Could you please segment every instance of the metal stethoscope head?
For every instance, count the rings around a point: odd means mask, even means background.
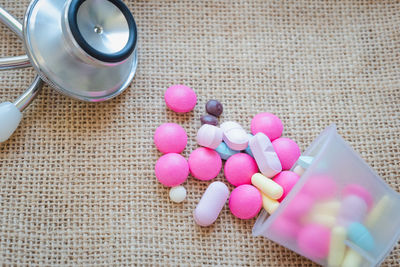
[[[26,12],[23,25],[3,9],[0,7],[0,21],[6,25],[24,41],[24,45],[27,55],[0,59],[0,69],[12,69],[33,66],[38,74],[31,85],[14,103],[6,102],[0,104],[0,142],[7,140],[17,128],[22,116],[21,112],[30,104],[42,87],[44,81],[61,93],[76,99],[91,102],[99,102],[113,98],[125,90],[131,82],[135,74],[137,65],[137,33],[136,24],[130,11],[122,1],[118,0],[32,0]]]

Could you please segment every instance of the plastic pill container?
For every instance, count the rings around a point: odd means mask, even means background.
[[[337,132],[335,125],[331,125],[321,133],[305,152],[302,156],[310,156],[315,158],[296,184],[274,213],[269,216],[264,210],[259,216],[253,228],[253,236],[263,236],[298,253],[323,266],[348,266],[349,261],[354,266],[376,266],[380,264],[396,244],[400,236],[400,194],[388,186],[344,140]],[[349,201],[353,204],[352,211],[348,211],[349,207]],[[296,168],[297,162],[292,169]]]

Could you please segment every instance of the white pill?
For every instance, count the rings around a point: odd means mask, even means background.
[[[223,133],[221,129],[213,125],[208,124],[204,124],[199,130],[196,138],[199,145],[203,146],[208,148],[215,149],[220,145],[222,141]]]
[[[194,212],[194,219],[197,224],[201,226],[208,226],[214,223],[218,217],[229,196],[229,188],[223,183],[218,181],[210,184],[204,193],[199,202]]]
[[[299,175],[300,176],[302,176],[304,174],[305,170],[302,166],[298,165],[294,168],[293,172]]]
[[[314,159],[313,157],[309,156],[300,156],[297,162],[298,164],[299,165],[305,169],[307,169],[312,163]]]
[[[176,203],[180,203],[184,201],[186,197],[187,193],[186,189],[182,186],[175,186],[177,187],[173,187],[170,189],[169,196],[171,200],[172,201]]]
[[[229,121],[221,124],[220,127],[222,129],[223,133],[223,139],[229,148],[239,151],[247,148],[249,140],[249,137],[245,130],[243,129],[241,125],[235,122]]]

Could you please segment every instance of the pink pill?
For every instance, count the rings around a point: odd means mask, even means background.
[[[158,150],[164,154],[169,153],[181,153],[185,149],[187,142],[187,135],[184,129],[179,125],[175,123],[164,123],[157,128],[154,135],[154,142]]]
[[[296,222],[295,221],[285,217],[279,216],[281,217],[277,217],[271,225],[271,232],[279,238],[280,240],[293,242],[294,239],[295,241],[301,229],[301,226]]]
[[[173,85],[167,89],[164,95],[164,98],[167,106],[172,110],[178,113],[183,113],[190,112],[195,106],[197,101],[197,97],[194,91],[190,87],[183,85]]]
[[[337,191],[337,185],[333,178],[327,175],[321,174],[320,175],[316,175],[309,178],[301,190],[301,192],[305,193],[319,200],[332,198],[336,195]]]
[[[278,138],[282,135],[283,129],[283,125],[281,120],[275,115],[274,114],[265,112],[266,113],[260,113],[255,116],[252,120],[251,123],[251,131],[253,135],[255,135],[260,132],[261,132],[268,136],[270,140],[271,141],[272,141]]]
[[[289,138],[278,138],[272,142],[273,147],[279,158],[281,163],[282,167],[283,170],[287,170],[291,169],[300,156],[301,153],[299,148],[296,142],[295,142]]]
[[[222,162],[221,158],[217,152],[211,149],[203,147],[199,147],[190,154],[188,162],[189,162],[189,166],[191,174],[196,178],[200,180],[210,180],[214,178],[218,175],[220,171],[222,166]]]
[[[186,181],[189,174],[189,166],[187,161],[184,157],[179,154],[173,153],[169,153],[160,157],[157,161],[155,167],[155,174],[160,183],[166,186],[170,187],[174,187],[179,185]]]
[[[241,185],[235,188],[232,192],[229,201],[229,206],[232,214],[238,218],[243,219],[250,219],[256,216],[259,212],[262,206],[262,198],[261,194],[258,189],[251,185],[245,184],[246,185]]]
[[[343,196],[354,195],[355,195],[363,199],[367,205],[369,210],[372,208],[373,204],[373,198],[371,194],[363,187],[357,184],[348,184],[343,190]]]
[[[194,214],[194,219],[197,224],[201,226],[209,226],[215,222],[225,203],[229,196],[229,190],[227,186],[221,182],[217,181],[212,183],[211,183],[204,193],[195,209]]]
[[[302,193],[298,193],[290,202],[286,207],[282,214],[286,217],[291,218],[294,220],[299,220],[299,219],[310,211],[314,203],[314,198],[311,197],[307,194]]]
[[[305,256],[315,260],[325,259],[328,256],[330,244],[330,229],[326,227],[316,224],[309,224],[300,230],[297,241],[298,246],[302,254],[306,255]]]
[[[251,184],[251,178],[254,174],[258,172],[258,168],[256,163],[254,159],[250,155],[243,153],[239,153],[230,157],[226,162],[224,168],[224,172],[225,176],[229,183],[235,186],[246,184]]]
[[[301,177],[297,174],[293,172],[289,171],[283,171],[281,172],[273,178],[274,182],[275,182],[282,186],[284,192],[282,196],[278,201],[281,202],[287,195],[289,193],[300,178]]]

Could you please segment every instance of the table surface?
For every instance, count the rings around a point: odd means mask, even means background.
[[[212,98],[218,99],[226,106],[222,119],[240,122],[248,130],[252,116],[263,111],[274,112],[284,121],[284,136],[297,140],[302,150],[329,124],[336,123],[340,133],[392,188],[400,192],[400,63],[400,1],[302,1],[236,0],[202,1],[139,0],[126,2],[134,14],[139,30],[139,65],[135,79],[125,93],[110,102],[92,104],[75,101],[63,96],[46,86],[31,107],[25,112],[21,125],[11,139],[0,146],[0,260],[4,263],[18,265],[136,265],[315,266],[310,261],[264,238],[250,236],[255,220],[241,221],[233,217],[226,205],[213,226],[205,228],[197,227],[192,218],[193,211],[208,183],[189,178],[185,185],[188,191],[188,198],[182,205],[169,202],[168,189],[157,183],[153,170],[155,162],[160,155],[153,145],[152,136],[157,126],[165,122],[177,122],[185,128],[190,139],[183,155],[187,157],[196,146],[195,136],[206,101]],[[182,83],[194,88],[198,96],[198,104],[193,112],[179,115],[167,110],[163,98],[163,92],[169,85]],[[34,78],[34,70],[4,71],[0,75],[0,101],[13,101]],[[23,45],[3,24],[0,28],[0,55],[19,55],[23,53]],[[22,20],[28,1],[0,1],[0,5]],[[400,266],[400,248],[397,244],[382,266]],[[222,172],[215,180],[225,181]]]

